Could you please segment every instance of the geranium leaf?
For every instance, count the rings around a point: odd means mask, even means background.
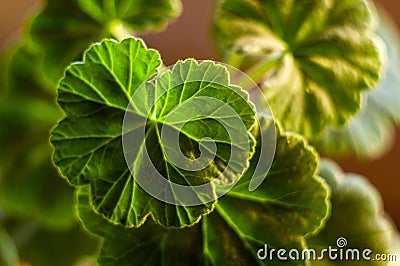
[[[321,139],[316,141],[315,144],[324,154],[331,156],[356,155],[357,157],[374,159],[383,155],[391,146],[393,142],[395,133],[394,130],[395,125],[400,123],[400,40],[396,26],[384,13],[381,13],[381,24],[377,32],[384,42],[387,48],[387,63],[385,67],[385,72],[381,80],[374,90],[363,93],[364,101],[360,113],[344,128],[329,128],[325,133]]]
[[[265,243],[271,248],[300,249],[304,247],[303,236],[317,232],[323,225],[329,214],[329,190],[323,181],[316,176],[318,165],[317,153],[306,142],[302,137],[289,132],[285,133],[278,129],[275,158],[266,179],[258,189],[252,192],[248,192],[248,185],[258,162],[263,164],[257,160],[260,150],[260,146],[258,146],[257,152],[251,162],[249,169],[236,186],[224,197],[218,203],[216,210],[225,222],[237,235],[244,245],[249,248],[256,259],[256,253]],[[271,125],[271,121],[263,118],[261,122],[261,132],[254,135],[266,134]],[[267,259],[263,263],[271,265]]]
[[[390,254],[391,248],[391,242],[396,231],[395,227],[392,224],[386,217],[383,210],[382,201],[379,193],[364,177],[352,174],[344,174],[340,168],[333,162],[326,160],[322,160],[320,168],[319,175],[325,179],[331,188],[332,192],[331,203],[332,201],[332,213],[323,230],[317,235],[308,239],[307,243],[309,247],[313,248],[319,252],[323,249],[330,246],[334,248],[342,248],[345,253],[347,249],[358,249],[360,253],[360,260],[342,260],[340,265],[386,265],[386,262],[375,260],[375,254]],[[327,255],[323,261],[313,263],[313,265],[337,265],[337,261],[331,261]],[[367,261],[362,259],[361,255],[364,249],[369,249],[373,252],[369,255],[372,261]]]
[[[51,141],[55,148],[53,160],[70,183],[77,186],[90,184],[93,203],[97,211],[105,215],[110,221],[130,226],[140,226],[150,213],[156,221],[166,226],[183,226],[193,224],[212,210],[216,197],[214,179],[224,184],[237,181],[248,166],[254,144],[250,131],[255,121],[255,107],[249,102],[247,93],[229,83],[229,74],[225,67],[208,61],[200,63],[192,60],[177,63],[172,70],[167,71],[152,79],[162,63],[157,52],[146,48],[141,40],[127,39],[120,43],[108,40],[93,46],[86,53],[82,63],[71,65],[67,70],[66,77],[60,81],[58,102],[67,116],[52,132]],[[173,184],[189,187],[183,195],[195,198],[196,204],[186,205],[184,200],[175,189]],[[165,187],[156,185],[157,176],[169,183]],[[147,182],[154,191],[151,195],[149,190],[143,187]],[[191,186],[202,186],[197,192]],[[210,144],[214,144],[216,149],[215,155]],[[169,204],[172,199],[177,206]]]
[[[43,64],[44,73],[47,78],[55,84],[61,78],[65,68],[72,61],[78,59],[85,49],[92,43],[107,37],[119,37],[119,31],[131,31],[132,33],[141,33],[151,31],[160,30],[166,27],[167,23],[178,16],[181,10],[181,5],[179,0],[158,0],[152,1],[130,0],[126,1],[116,0],[105,1],[95,0],[68,0],[62,1],[52,0],[48,0],[46,7],[32,22],[31,33],[33,40],[41,46],[45,52],[45,56]]]
[[[373,30],[374,20],[371,14],[369,1],[361,0],[330,0],[326,1],[312,0],[305,1],[297,0],[286,1],[272,0],[251,0],[247,1],[223,0],[219,4],[215,22],[216,38],[227,53],[228,62],[243,69],[260,84],[274,114],[282,123],[285,129],[300,133],[311,139],[319,135],[329,126],[342,126],[359,110],[362,91],[374,87],[379,78],[379,74],[382,63],[379,49],[373,40]]]
[[[188,228],[173,228],[167,229],[157,224],[152,220],[148,220],[139,228],[128,228],[112,224],[94,210],[90,201],[90,188],[84,186],[77,190],[78,203],[77,208],[78,215],[86,229],[90,232],[99,236],[103,237],[102,246],[98,259],[99,265],[128,265],[137,264],[160,265],[161,261],[173,264],[184,265],[196,263],[197,258],[202,252],[199,239],[201,235],[201,230],[198,224]]]
[[[98,261],[100,265],[126,265],[147,263],[147,265],[184,265],[188,263],[192,265],[276,265],[277,261],[259,259],[256,254],[266,244],[271,248],[295,248],[299,250],[305,247],[305,236],[317,232],[323,225],[329,214],[329,192],[324,182],[316,176],[318,162],[315,151],[307,145],[303,138],[293,134],[278,131],[277,153],[270,171],[261,186],[253,192],[248,191],[248,184],[257,163],[261,147],[258,146],[249,169],[233,190],[220,198],[213,213],[202,218],[202,222],[188,228],[178,229],[169,229],[161,227],[149,219],[142,227],[129,229],[113,225],[96,212],[90,199],[90,187],[83,187],[78,190],[78,214],[87,230],[103,237],[103,245]],[[263,134],[269,134],[270,126],[274,126],[270,121],[261,119],[261,127]],[[304,265],[301,261],[286,261],[288,265]]]

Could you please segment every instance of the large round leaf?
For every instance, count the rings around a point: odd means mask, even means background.
[[[177,63],[173,69],[156,76],[154,84],[152,78],[162,63],[156,50],[147,49],[141,40],[127,39],[120,43],[109,40],[92,46],[85,54],[83,62],[71,65],[67,70],[65,78],[60,82],[58,102],[67,116],[52,132],[51,141],[55,148],[53,160],[70,183],[77,186],[90,184],[92,201],[96,209],[111,221],[129,226],[140,226],[149,214],[164,226],[185,226],[199,221],[201,215],[209,213],[213,208],[216,195],[213,180],[218,178],[223,184],[237,181],[248,166],[254,144],[250,131],[255,121],[255,107],[249,102],[247,93],[229,83],[229,74],[225,67],[208,61],[198,64],[194,59]],[[188,187],[189,194],[198,200],[198,204],[187,206],[177,194],[173,183]],[[197,169],[191,168],[205,154],[209,164]],[[157,188],[157,176],[168,183],[167,187]],[[178,139],[177,147],[166,141],[169,137]],[[204,185],[203,190],[193,192],[191,186]],[[144,183],[157,190],[153,194],[145,187]],[[210,138],[214,141],[216,152],[212,153]],[[182,162],[189,164],[189,168],[178,164]],[[179,151],[183,157],[174,157]],[[224,113],[224,107],[232,113]],[[166,203],[168,199],[177,204]],[[123,126],[124,115],[127,121]],[[232,141],[239,136],[237,143]]]

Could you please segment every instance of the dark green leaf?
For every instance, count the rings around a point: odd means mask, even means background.
[[[161,63],[157,52],[146,48],[141,40],[127,39],[121,43],[106,41],[91,47],[85,55],[83,63],[71,65],[60,84],[58,101],[67,116],[53,131],[51,141],[55,148],[54,162],[73,185],[91,184],[93,203],[96,209],[107,217],[110,221],[131,226],[140,226],[150,213],[161,224],[168,226],[183,226],[197,222],[201,215],[211,212],[216,195],[213,183],[206,184],[220,176],[224,183],[237,180],[248,166],[248,162],[252,152],[252,144],[250,130],[254,123],[254,106],[246,99],[247,93],[229,84],[229,76],[226,69],[211,62],[205,62],[198,64],[193,60],[178,63],[173,70],[162,73],[157,79],[155,84],[148,82],[138,89],[143,82],[154,75]],[[189,188],[191,194],[200,201],[197,207],[180,204],[176,206],[154,199],[143,190],[141,182],[151,182],[152,188],[157,189],[154,179],[161,174],[162,179],[185,186],[207,185],[199,194]],[[166,188],[162,187],[154,193],[181,203],[182,198],[176,195],[173,186]],[[233,152],[229,152],[231,142],[228,128],[235,128],[236,140],[242,131],[234,123],[239,122],[244,130],[244,135],[235,143]],[[127,116],[133,119],[125,124],[124,135],[127,142],[124,148],[127,155],[128,166],[125,162],[122,140],[122,121],[127,108]],[[191,168],[199,161],[191,159],[197,158],[202,152],[210,164],[198,170]],[[189,160],[189,169],[177,165],[176,149],[181,150],[185,159],[177,158],[184,163]],[[212,138],[217,144],[217,153],[213,160],[211,152],[206,137]],[[229,106],[238,118],[227,116],[220,103]],[[171,140],[179,137],[178,148],[164,139]],[[127,102],[135,95],[129,107]],[[206,203],[202,197],[209,199]]]
[[[348,249],[357,249],[361,252],[365,249],[371,249],[373,253],[369,255],[372,259],[377,254],[389,254],[391,250],[391,244],[392,238],[396,231],[394,227],[391,223],[385,216],[382,204],[382,200],[378,191],[363,177],[352,174],[344,174],[338,166],[332,162],[323,160],[321,164],[319,175],[325,179],[331,188],[332,192],[331,203],[332,201],[332,213],[323,230],[317,235],[308,239],[307,242],[308,246],[314,248],[319,251],[330,246],[334,248],[338,248],[337,242],[339,238],[345,238],[348,244],[343,247],[344,251]],[[344,260],[340,261],[340,265],[386,265],[388,262],[368,261],[361,259],[359,261],[349,260]],[[337,265],[338,261],[332,261],[326,256],[324,261],[312,263],[315,265]]]
[[[248,185],[262,147],[258,146],[256,154],[253,158],[249,170],[232,191],[219,199],[215,212],[202,218],[202,222],[188,228],[178,229],[168,229],[161,227],[149,219],[141,228],[128,229],[111,224],[93,209],[89,196],[90,191],[88,187],[79,188],[78,195],[79,199],[78,210],[79,216],[88,230],[103,237],[103,245],[99,260],[100,265],[205,265],[276,265],[278,261],[262,260],[257,259],[257,252],[267,244],[269,248],[293,248],[300,249],[305,247],[305,236],[317,232],[324,223],[329,212],[329,205],[328,201],[329,193],[325,184],[316,176],[317,166],[317,159],[315,151],[307,145],[303,138],[293,134],[278,132],[277,154],[270,171],[265,180],[259,188],[253,192],[248,192]],[[262,120],[262,134],[270,134],[270,127],[274,125]],[[303,263],[287,261],[289,265],[303,265]]]
[[[134,265],[159,265],[164,258],[166,263],[171,263],[171,265],[198,265],[197,259],[202,255],[201,239],[201,230],[199,225],[187,228],[171,229],[167,229],[158,225],[152,220],[148,220],[139,228],[135,229],[122,227],[111,224],[100,215],[94,211],[89,201],[89,187],[80,187],[77,192],[79,203],[77,207],[79,216],[87,230],[104,238],[101,252],[98,258],[99,265],[119,265],[123,266]]]
[[[360,109],[361,92],[374,86],[378,80],[381,66],[381,56],[372,34],[374,22],[370,10],[370,2],[365,0],[292,0],[288,1],[272,0],[222,0],[219,4],[215,25],[218,41],[228,54],[228,62],[243,69],[260,84],[275,116],[282,121],[284,128],[300,133],[310,138],[320,135],[327,126],[343,126]]]
[[[323,135],[322,139],[317,141],[316,145],[324,154],[336,156],[351,155],[355,155],[362,158],[375,158],[379,157],[389,149],[393,142],[395,133],[394,130],[395,124],[400,124],[400,39],[395,24],[382,12],[382,22],[380,27],[377,32],[384,42],[387,48],[387,62],[383,78],[374,90],[363,94],[364,100],[360,113],[344,128],[331,128]]]
[[[323,225],[329,213],[329,191],[324,182],[316,176],[318,165],[317,153],[306,142],[302,137],[292,133],[283,133],[278,130],[276,151],[274,161],[265,180],[257,190],[249,192],[248,187],[258,161],[260,146],[258,146],[257,152],[251,162],[250,168],[235,187],[224,197],[218,202],[217,211],[246,247],[251,251],[256,258],[256,252],[266,244],[271,248],[301,249],[304,245],[304,236],[318,231]],[[271,123],[267,120],[261,120],[262,134],[267,134]],[[271,265],[267,259],[264,264]]]

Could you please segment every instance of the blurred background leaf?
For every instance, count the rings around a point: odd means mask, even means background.
[[[361,94],[376,84],[379,79],[379,72],[382,66],[382,60],[379,48],[374,40],[374,30],[376,19],[372,2],[363,0],[307,1],[251,0],[247,1],[233,0],[218,1],[215,17],[215,40],[225,53],[227,63],[239,68],[251,77],[261,88],[275,117],[280,120],[284,128],[303,135],[310,139],[316,139],[330,126],[344,126],[360,110]]]
[[[379,158],[392,147],[395,135],[395,127],[400,124],[400,40],[398,31],[396,25],[385,12],[380,10],[381,23],[377,33],[382,39],[387,49],[387,61],[382,78],[374,90],[363,93],[364,99],[360,113],[354,118],[343,128],[331,128],[326,131],[321,139],[313,144],[326,155],[336,157],[353,155],[365,159],[372,159]]]
[[[58,175],[50,160],[51,151],[48,139],[50,130],[62,115],[53,102],[54,93],[49,90],[35,64],[41,56],[32,44],[26,44],[18,48],[10,60],[8,70],[8,90],[5,97],[0,105],[0,145],[2,149],[0,156],[0,206],[9,214],[14,214],[20,217],[32,217],[37,221],[52,227],[70,227],[74,221],[72,202],[73,198],[72,190]]]
[[[359,250],[372,249],[371,259],[377,254],[390,254],[394,245],[394,237],[398,237],[398,233],[392,221],[386,217],[380,193],[373,187],[365,177],[353,174],[345,174],[336,163],[328,160],[321,160],[319,175],[329,184],[332,192],[331,198],[332,208],[332,213],[323,230],[316,235],[309,238],[306,242],[310,248],[314,248],[319,252],[323,249],[330,247],[337,248],[337,240],[340,238],[346,238],[347,242],[343,249],[350,248]],[[339,265],[387,265],[386,261],[342,260]],[[312,265],[335,265],[339,262],[330,260],[326,257],[324,261],[313,262]]]

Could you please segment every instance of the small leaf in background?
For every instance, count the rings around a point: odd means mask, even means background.
[[[371,159],[380,158],[392,145],[394,140],[395,130],[395,125],[400,124],[400,39],[397,27],[385,13],[381,10],[381,24],[377,32],[384,42],[387,48],[387,63],[385,66],[385,72],[381,80],[375,89],[364,93],[364,101],[362,105],[361,112],[354,118],[350,122],[345,128],[329,128],[325,133],[321,139],[315,142],[316,147],[322,151],[325,155],[338,157],[348,155],[355,155],[360,158]]]
[[[91,184],[93,204],[97,211],[105,215],[110,221],[130,226],[140,226],[150,213],[159,223],[168,226],[183,226],[192,224],[198,221],[201,215],[209,213],[213,208],[212,202],[216,197],[213,186],[210,182],[218,177],[228,180],[237,180],[248,166],[253,144],[249,130],[255,122],[254,106],[246,99],[247,93],[229,84],[229,75],[226,69],[211,62],[205,62],[198,64],[193,60],[177,63],[172,70],[163,73],[157,77],[155,85],[147,83],[140,87],[142,83],[157,73],[161,61],[157,52],[146,48],[141,40],[127,39],[120,43],[108,40],[93,46],[86,52],[83,63],[71,65],[60,84],[58,102],[67,116],[53,131],[51,141],[55,148],[54,161],[64,176],[75,186]],[[167,204],[146,193],[138,179],[154,184],[157,174],[171,183],[187,186],[192,193],[192,185],[206,185],[200,194],[194,194],[199,206],[179,204],[175,205]],[[185,159],[195,165],[205,152],[209,164],[199,169],[188,169],[174,165],[178,163],[170,158],[176,155],[180,149]],[[156,195],[164,194],[180,203],[181,199],[171,187],[157,191]],[[128,122],[123,134],[122,124],[126,109],[128,109],[126,116],[133,117],[133,126]],[[208,138],[214,139],[217,150],[215,157],[210,147]],[[243,136],[235,143],[231,143],[232,135]],[[236,124],[231,121],[238,121],[243,126],[244,136]],[[224,113],[221,103],[235,113]],[[126,165],[124,155],[124,148],[130,156]],[[122,147],[122,134],[128,141],[126,146]],[[179,139],[178,147],[167,141]],[[237,148],[230,153],[231,144]],[[128,108],[128,101],[135,95]],[[203,196],[211,200],[203,202]]]
[[[181,4],[179,0],[158,0],[146,1],[130,0],[126,1],[114,0],[101,1],[99,0],[65,0],[61,1],[57,0],[48,0],[44,10],[32,21],[31,32],[34,41],[42,47],[45,54],[43,64],[44,75],[52,82],[56,84],[63,74],[65,67],[73,61],[79,58],[83,52],[89,45],[106,37],[115,37],[120,38],[127,30],[133,33],[142,33],[164,29],[170,21],[176,18],[181,13]]]
[[[216,211],[202,218],[202,222],[188,228],[176,229],[166,229],[149,220],[139,228],[126,228],[111,224],[93,209],[88,187],[81,187],[78,191],[78,214],[87,230],[103,237],[103,245],[98,261],[100,265],[134,265],[138,264],[157,265],[276,265],[277,261],[261,260],[257,257],[257,252],[267,244],[272,248],[294,248],[301,249],[305,247],[305,236],[316,233],[324,225],[329,213],[329,191],[324,182],[316,177],[318,161],[315,151],[298,135],[278,131],[277,153],[270,172],[260,187],[253,192],[248,192],[248,185],[257,163],[260,150],[258,146],[248,171],[235,187],[217,202]],[[268,119],[261,119],[261,134],[265,134],[271,124]],[[288,265],[303,265],[303,262],[286,261]]]
[[[332,211],[331,216],[327,222],[324,229],[315,236],[308,239],[307,242],[308,246],[319,251],[330,246],[334,248],[338,248],[337,244],[338,239],[345,239],[346,244],[341,247],[345,251],[348,249],[357,249],[361,252],[365,249],[371,249],[373,253],[369,255],[372,259],[377,254],[390,254],[392,250],[393,240],[397,233],[395,228],[385,214],[382,205],[382,200],[378,191],[362,176],[351,174],[344,174],[340,168],[333,162],[326,160],[322,160],[319,173],[320,176],[325,179],[331,188],[332,192],[331,200],[332,204]],[[349,260],[340,261],[340,265],[385,265],[389,262],[376,261],[376,260],[367,261],[360,259],[359,261]],[[326,256],[324,261],[314,262],[311,265],[337,265],[337,261],[330,261]]]
[[[43,76],[42,70],[40,66],[44,56],[43,49],[27,38],[26,38],[14,47],[10,48],[9,54],[9,60],[7,60],[7,66],[3,69],[7,76],[7,81],[5,86],[10,93],[17,93],[34,98],[39,97],[46,99],[50,102],[53,101],[56,94],[55,88],[52,84],[47,82]],[[49,116],[51,116],[50,112]]]
[[[361,92],[374,87],[378,80],[382,63],[379,49],[375,42],[373,33],[375,22],[370,10],[373,4],[365,0],[331,0],[327,1],[313,0],[309,1],[251,0],[247,1],[231,0],[219,1],[215,22],[216,39],[228,57],[227,63],[240,68],[260,84],[275,116],[281,121],[285,129],[300,133],[311,139],[317,137],[329,126],[343,126],[360,110]]]

